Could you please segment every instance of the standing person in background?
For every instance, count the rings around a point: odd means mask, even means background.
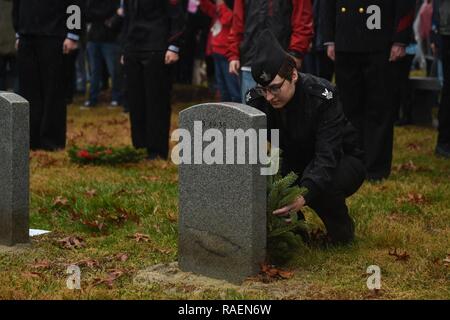
[[[362,148],[365,152],[365,164],[367,172],[367,179],[371,181],[380,181],[389,177],[391,170],[393,147],[393,139],[394,111],[391,91],[393,84],[389,76],[390,63],[398,61],[405,56],[405,47],[411,42],[412,28],[415,12],[415,0],[376,0],[376,6],[379,10],[378,14],[369,11],[368,2],[364,0],[325,0],[322,9],[324,16],[323,22],[324,42],[327,47],[327,53],[330,58],[335,61],[336,81],[342,100],[345,115],[359,131],[362,138],[360,142]],[[368,25],[378,21],[380,25]]]
[[[432,37],[431,39],[433,53],[441,55],[443,66],[443,74],[444,82],[438,116],[439,126],[438,139],[435,150],[436,155],[450,159],[450,0],[434,0]]]
[[[65,56],[77,49],[80,31],[76,29],[69,29],[67,23],[69,16],[67,9],[75,4],[83,13],[83,0],[13,0],[13,17],[15,30],[18,35],[18,55],[19,93],[30,102],[30,146],[32,150],[38,149],[53,151],[64,148],[66,143],[66,87],[64,63]]]
[[[305,55],[302,68],[302,72],[312,74],[325,79],[331,82],[334,74],[334,63],[327,55],[326,48],[324,45],[322,31],[323,23],[320,22],[324,17],[323,13],[320,9],[322,5],[320,3],[327,0],[313,0],[314,35],[311,50]]]
[[[127,92],[130,113],[132,140],[135,148],[146,148],[150,159],[162,158],[167,160],[169,148],[169,134],[171,109],[170,105],[171,87],[171,70],[170,66],[179,60],[179,54],[184,26],[184,16],[180,0],[126,0],[124,8],[125,21],[123,42]]]
[[[227,49],[227,43],[233,15],[231,8],[233,8],[234,0],[228,1],[229,5],[223,0],[200,0],[200,7],[203,12],[212,18],[212,25],[208,42],[208,48],[212,53],[214,61],[216,85],[217,85],[222,101],[233,102],[241,102],[241,96],[239,86],[239,78],[235,75],[228,72],[229,70],[228,61],[226,57]]]
[[[12,18],[12,4],[11,0],[0,0],[0,90],[5,91],[13,87],[15,91],[17,91],[16,70],[16,62],[15,35]],[[12,83],[8,83],[8,75],[11,74],[13,79]]]
[[[254,59],[256,52],[256,42],[261,32],[266,29],[271,30],[284,49],[296,60],[297,68],[300,69],[303,57],[308,51],[310,47],[313,34],[313,22],[311,0],[287,0],[283,1],[263,0],[235,0],[232,25],[229,38],[229,50],[228,54],[229,66],[229,72],[241,77],[241,93],[242,101],[245,101],[245,95],[247,91],[255,87],[256,83],[253,79],[251,73],[251,65]]]
[[[111,107],[117,107],[121,102],[121,91],[117,68],[120,54],[120,48],[118,42],[118,37],[121,30],[122,22],[122,18],[116,13],[120,7],[120,0],[87,0],[86,11],[86,20],[88,24],[87,41],[87,50],[89,63],[91,71],[89,99],[85,104],[86,108],[94,107],[98,102],[98,97],[100,93],[100,83],[102,80],[104,60],[106,62],[106,66],[112,82],[112,96]]]

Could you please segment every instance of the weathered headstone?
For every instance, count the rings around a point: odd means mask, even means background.
[[[15,94],[6,92],[0,92],[0,245],[12,246],[16,244],[28,243],[29,239],[29,105],[27,101],[21,97]]]
[[[211,103],[192,107],[180,113],[180,129],[186,129],[191,135],[191,164],[181,163],[179,167],[180,212],[179,225],[179,265],[182,270],[235,283],[239,283],[249,276],[257,274],[266,254],[266,176],[260,175],[261,164],[250,164],[248,138],[245,150],[245,164],[237,164],[238,144],[236,139],[234,151],[235,164],[227,164],[227,148],[223,147],[223,164],[195,164],[195,158],[199,158],[198,147],[196,152],[194,124],[198,127],[200,122],[204,133],[209,129],[217,129],[223,134],[223,146],[230,141],[226,139],[226,129],[242,129],[244,133],[249,129],[259,130],[266,129],[266,117],[264,113],[245,105],[228,103],[219,104]],[[203,151],[215,138],[201,143]]]

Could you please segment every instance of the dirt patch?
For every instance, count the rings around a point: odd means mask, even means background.
[[[191,291],[193,295],[200,294],[205,291],[215,291],[221,293],[221,297],[225,297],[227,291],[232,290],[240,294],[258,296],[273,299],[303,299],[309,286],[303,281],[294,277],[293,279],[276,281],[269,283],[264,283],[251,279],[247,280],[241,285],[237,285],[221,280],[214,279],[188,272],[184,272],[180,270],[177,261],[169,264],[159,264],[150,267],[137,273],[134,279],[134,284],[140,286],[148,286],[158,284],[166,293],[172,293],[175,291],[183,292],[183,288],[194,288]]]

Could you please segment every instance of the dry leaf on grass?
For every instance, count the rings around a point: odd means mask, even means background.
[[[93,189],[89,190],[90,189],[86,190],[86,192],[84,193],[86,196],[91,198],[96,196],[97,194],[97,190]]]
[[[256,280],[261,281],[265,283],[273,282],[273,281],[289,279],[293,277],[294,273],[294,272],[282,270],[275,267],[266,263],[261,265],[261,269],[260,272],[256,278]]]
[[[141,179],[152,182],[161,181],[161,178],[156,176],[141,176]]]
[[[178,220],[178,218],[176,214],[172,212],[169,212],[167,216],[168,220],[173,223],[177,222]]]
[[[53,204],[53,206],[64,206],[68,205],[68,199],[62,196],[58,196],[54,199]]]
[[[92,221],[86,220],[82,220],[81,223],[86,226],[90,227],[94,229],[96,229],[100,232],[104,229],[105,225],[103,222],[96,220]]]
[[[44,278],[44,275],[42,273],[34,272],[22,272],[22,276],[26,277],[27,278],[34,278],[32,279]]]
[[[397,198],[397,203],[409,203],[417,205],[428,203],[425,197],[422,194],[418,193],[410,193],[405,197],[401,197]]]
[[[415,143],[409,143],[407,146],[408,149],[412,151],[419,151],[421,150],[421,146],[419,144]]]
[[[34,263],[30,265],[31,268],[36,269],[49,269],[52,265],[50,261],[43,259],[45,260],[38,260],[36,259]]]
[[[71,236],[64,238],[57,241],[57,242],[62,248],[69,249],[79,249],[84,247],[85,245],[84,240],[80,237],[74,236]]]
[[[444,265],[446,266],[450,266],[450,254],[446,255],[448,256],[443,260]]]
[[[133,236],[129,236],[129,238],[133,239],[137,242],[149,242],[151,240],[149,236],[144,234],[139,233],[135,233]]]
[[[112,288],[115,281],[127,273],[127,271],[126,270],[116,269],[111,269],[113,270],[109,270],[107,276],[104,278],[95,278],[93,284],[95,286],[97,286],[103,284],[107,285],[110,288]]]
[[[83,259],[85,260],[81,260],[70,265],[76,265],[80,267],[96,268],[100,267],[100,264],[98,260],[92,259]]]
[[[396,261],[405,261],[409,260],[410,256],[405,250],[403,253],[397,252],[397,248],[396,247],[393,251],[389,251],[388,255],[393,256],[396,258]]]
[[[115,260],[122,262],[124,262],[128,260],[129,256],[127,253],[119,253],[115,255]]]

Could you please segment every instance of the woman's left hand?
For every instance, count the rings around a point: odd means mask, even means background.
[[[291,204],[279,209],[275,210],[273,213],[274,215],[279,216],[286,216],[290,214],[292,212],[297,212],[301,210],[304,206],[305,204],[305,200],[303,196],[300,196],[292,203]]]

